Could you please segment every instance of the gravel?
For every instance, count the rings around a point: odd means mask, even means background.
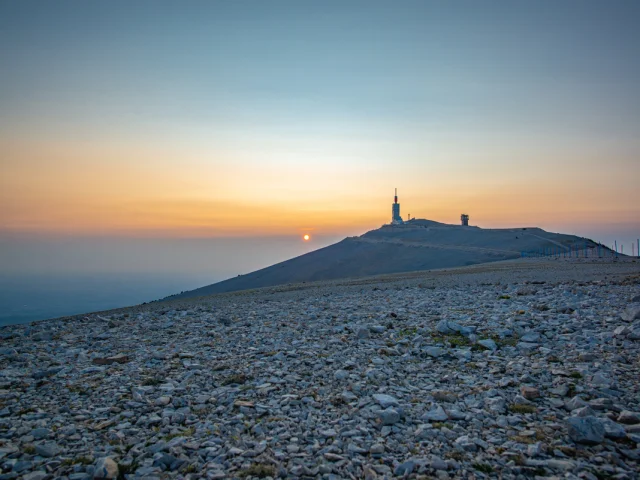
[[[0,328],[0,478],[46,479],[137,478],[432,478],[638,478],[640,455],[640,339],[640,321],[635,313],[640,292],[640,264],[629,261],[527,260],[461,269],[281,287],[162,303]]]

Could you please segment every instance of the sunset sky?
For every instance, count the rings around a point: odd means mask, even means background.
[[[389,221],[394,187],[398,187],[403,214],[456,224],[462,211],[470,214],[472,224],[488,227],[532,226],[593,237],[634,238],[640,229],[640,1],[236,1],[0,1],[0,235],[80,236],[214,237],[276,235],[355,235]]]

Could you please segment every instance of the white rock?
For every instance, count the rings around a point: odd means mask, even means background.
[[[112,458],[108,457],[102,457],[97,460],[94,466],[94,470],[93,479],[115,479],[118,477],[119,471],[118,465]]]

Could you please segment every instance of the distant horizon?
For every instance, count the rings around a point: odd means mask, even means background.
[[[0,325],[11,324],[123,307],[161,299],[180,292],[198,288],[260,269],[336,243],[351,235],[327,236],[313,236],[310,241],[303,243],[298,235],[264,237],[163,238],[153,237],[102,237],[59,235],[56,239],[21,234],[10,240],[0,234],[0,263],[3,267],[0,277]],[[631,254],[631,247],[628,241],[624,254]],[[509,228],[537,228],[530,225],[526,227],[513,226]],[[618,239],[618,247],[625,243]]]

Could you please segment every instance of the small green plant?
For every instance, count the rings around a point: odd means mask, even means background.
[[[238,476],[243,478],[246,477],[255,477],[262,478],[271,477],[275,477],[277,472],[273,465],[261,464],[254,464],[249,467],[239,472]]]
[[[468,339],[458,332],[453,333],[445,335],[441,335],[434,333],[430,334],[434,343],[447,343],[454,347],[464,347],[473,345]]]
[[[64,466],[81,465],[90,465],[94,462],[93,458],[84,456],[74,458],[70,458],[62,460],[62,465]]]
[[[536,407],[530,405],[518,404],[512,404],[509,406],[509,410],[514,413],[527,414],[531,413],[535,413],[537,411]]]
[[[484,473],[489,474],[493,472],[494,470],[492,466],[488,464],[480,463],[473,463],[472,466],[477,470]]]
[[[433,427],[437,429],[446,428],[451,430],[454,427],[451,424],[443,422],[435,422],[431,425],[433,425]]]
[[[400,329],[396,335],[397,338],[403,338],[413,336],[417,334],[417,327],[412,327],[410,328]]]
[[[29,444],[30,445],[25,445],[23,448],[24,453],[31,455],[35,454],[35,448],[33,445]]]
[[[225,386],[227,385],[238,384],[243,384],[249,380],[251,378],[243,374],[235,374],[230,376],[229,376],[222,380],[221,384]]]
[[[191,473],[196,473],[198,470],[198,466],[197,468],[195,464],[190,464],[182,471],[186,474]]]
[[[505,300],[509,300],[511,297],[508,295],[502,295],[498,297],[500,298],[498,299]]]
[[[536,442],[533,437],[524,436],[520,435],[514,435],[516,436],[509,437],[509,440],[519,443],[524,444],[533,444]]]
[[[514,337],[508,337],[502,338],[498,336],[492,336],[489,338],[493,339],[496,344],[500,347],[507,346],[511,346],[511,347],[515,346],[518,342],[518,339]]]
[[[192,436],[195,432],[195,428],[191,427],[181,432],[179,432],[171,433],[163,437],[164,440],[168,442],[174,438],[181,437],[188,437]]]
[[[570,377],[575,379],[579,379],[583,378],[582,374],[580,372],[576,371],[572,371],[569,375]]]
[[[454,450],[445,453],[445,458],[450,458],[455,460],[460,461],[464,460],[465,456],[462,452]]]

